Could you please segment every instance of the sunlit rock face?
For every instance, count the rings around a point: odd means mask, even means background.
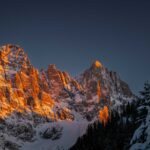
[[[106,106],[104,106],[99,112],[99,118],[102,124],[104,124],[104,127],[106,125],[109,119],[109,108]]]
[[[75,80],[71,77],[70,76],[67,72],[63,72],[57,69],[55,65],[49,65],[47,71],[45,71],[45,80],[47,76],[47,78],[49,86],[50,92],[54,97],[60,96],[63,92],[64,88],[65,89],[71,92],[74,92],[82,90],[82,88],[80,84]]]
[[[41,116],[44,116],[53,119],[73,119],[73,116],[70,111],[65,111],[66,107],[60,105],[60,100],[65,98],[69,98],[71,94],[75,93],[82,90],[82,88],[79,83],[68,74],[57,69],[55,65],[49,65],[47,70],[41,70],[40,72],[35,68],[33,66],[30,62],[28,57],[24,51],[21,47],[14,45],[8,44],[1,47],[0,50],[0,101],[1,105],[0,105],[2,113],[1,112],[0,117],[6,117],[17,111],[22,113],[28,111],[34,112]]]
[[[22,69],[26,69],[30,67],[31,65],[31,64],[28,57],[24,51],[21,47],[14,45],[8,44],[6,45],[1,47],[0,50],[0,61],[1,59],[0,64],[2,65],[7,77],[9,78],[10,75],[15,74],[15,72],[21,69],[22,67]]]
[[[44,75],[31,65],[31,64],[27,56],[23,50],[23,49],[18,46],[7,44],[9,45],[3,46],[0,49],[0,92],[1,112],[0,117],[4,118],[8,116],[12,113],[17,111],[20,112],[31,111],[36,113],[40,115],[41,116],[45,116],[52,119],[56,119],[54,117],[58,118],[56,113],[56,115],[55,116],[53,109],[55,103],[51,96],[50,90],[51,91],[50,82],[54,79],[55,79],[56,83],[58,83],[59,88],[61,89],[66,85],[63,85],[64,79],[59,78],[57,77],[55,78],[55,73],[57,72],[51,72],[51,76],[52,78],[52,73],[54,78],[49,81],[45,80],[44,79]],[[54,92],[58,90],[55,86],[51,85],[52,86],[53,86]]]
[[[96,69],[97,68],[102,68],[103,66],[101,62],[97,60],[92,64],[92,67]]]

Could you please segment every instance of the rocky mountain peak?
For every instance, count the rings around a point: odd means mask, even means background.
[[[27,55],[21,47],[17,45],[7,44],[1,47],[0,48],[0,64],[5,71],[6,74],[13,74],[17,72],[15,71],[19,71],[21,69],[26,69],[31,67],[32,66],[29,59]]]
[[[49,64],[48,67],[48,71],[49,69],[52,70],[50,69],[57,70],[56,65],[54,64]]]
[[[103,67],[102,63],[98,60],[95,60],[92,65],[93,68],[102,68]]]

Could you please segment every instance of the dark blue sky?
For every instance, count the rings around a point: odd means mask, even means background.
[[[68,72],[74,76],[78,74],[88,67],[89,67],[92,62],[97,59],[101,60],[103,64],[111,70],[115,70],[119,73],[123,80],[127,81],[132,89],[136,92],[142,89],[144,80],[150,79],[150,0],[79,0],[38,0],[0,0],[0,45],[7,43],[20,44],[28,54],[34,66],[38,68],[46,68],[48,64],[54,63],[59,68]]]

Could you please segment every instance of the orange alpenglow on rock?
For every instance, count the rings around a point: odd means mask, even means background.
[[[101,90],[100,81],[98,81],[97,84],[97,92],[98,100],[98,104],[100,102],[101,94]]]
[[[93,66],[97,68],[101,68],[103,66],[101,62],[97,60],[93,63]]]
[[[69,88],[69,83],[73,85],[74,83],[73,90],[75,86],[78,88],[73,79],[66,73],[60,71],[56,69],[55,65],[49,65],[48,70],[39,72],[36,68],[33,67],[23,49],[18,46],[6,44],[6,46],[0,47],[0,118],[6,118],[12,115],[13,113],[18,112],[22,113],[29,112],[33,112],[39,116],[48,118],[52,120],[63,119],[73,119],[73,116],[70,111],[61,111],[66,107],[61,108],[57,111],[55,107],[54,107],[60,92],[65,87]],[[55,93],[55,96],[52,94]]]
[[[109,110],[107,106],[104,106],[103,109],[102,108],[99,112],[99,116],[100,122],[104,124],[104,127],[108,121],[109,117]]]

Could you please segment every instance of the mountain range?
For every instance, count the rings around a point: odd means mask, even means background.
[[[78,137],[82,136],[86,131],[87,127],[94,122],[98,120],[105,126],[110,119],[111,114],[114,110],[122,113],[122,107],[137,100],[137,96],[134,95],[126,82],[124,82],[116,72],[108,70],[101,62],[97,60],[92,63],[90,67],[74,78],[67,72],[59,70],[54,64],[50,64],[46,70],[39,70],[33,66],[24,50],[19,45],[7,44],[0,47],[0,149],[17,150],[35,150],[67,150],[74,145]]]

